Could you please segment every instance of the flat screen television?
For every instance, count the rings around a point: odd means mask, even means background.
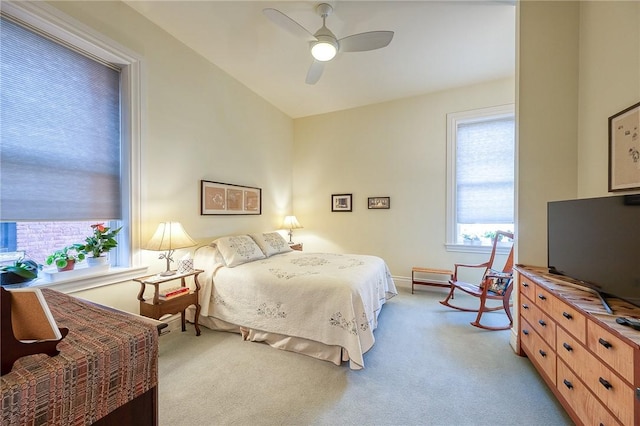
[[[565,276],[578,281],[582,285],[598,292],[606,308],[610,309],[606,302],[606,297],[615,297],[640,307],[640,195],[630,195],[548,202],[548,267],[550,273]]]

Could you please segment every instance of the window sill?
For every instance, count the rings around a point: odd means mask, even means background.
[[[486,245],[460,244],[445,244],[446,250],[449,252],[481,253],[491,254],[492,246]],[[511,245],[505,246],[500,246],[500,244],[497,248],[496,253],[502,255],[507,255],[511,249]]]
[[[101,271],[94,275],[85,275],[58,280],[51,282],[44,278],[39,278],[19,287],[30,287],[51,288],[64,293],[71,293],[100,287],[122,282],[125,282],[146,274],[148,266],[140,266],[138,267],[112,267],[105,271]]]

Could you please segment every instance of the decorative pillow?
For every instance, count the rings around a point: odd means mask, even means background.
[[[267,257],[269,257],[275,254],[287,252],[292,251],[292,250],[287,242],[280,233],[276,232],[268,232],[270,233],[254,234],[250,234],[250,236],[256,243]]]
[[[223,237],[216,240],[213,243],[219,251],[223,258],[227,267],[233,267],[256,260],[265,258],[264,254],[251,237],[247,235],[240,236],[235,236]]]
[[[484,285],[489,285],[488,290],[495,293],[499,295],[503,295],[508,287],[512,280],[512,273],[505,273],[493,270],[489,270],[485,276],[485,280],[481,286],[482,289]]]

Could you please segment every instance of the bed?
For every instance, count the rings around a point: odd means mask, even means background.
[[[1,403],[0,417],[2,425],[123,425],[158,425],[157,387],[158,383],[158,328],[149,321],[132,314],[100,306],[44,287],[42,293],[58,326],[69,329],[68,334],[57,345],[59,355],[51,356],[40,353],[18,358],[10,372],[0,377]]]
[[[201,313],[199,323],[211,329],[240,333],[245,340],[264,342],[274,347],[304,354],[339,365],[347,360],[351,369],[364,369],[364,354],[375,344],[374,331],[377,327],[379,314],[386,301],[398,293],[386,263],[380,257],[365,255],[302,252],[292,250],[278,232],[218,238],[210,245],[198,248],[194,256],[195,267],[204,270],[199,279],[202,287],[200,294]]]

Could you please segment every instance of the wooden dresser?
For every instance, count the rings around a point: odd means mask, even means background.
[[[516,265],[519,308],[518,346],[520,355],[526,355],[531,361],[568,413],[577,424],[594,425],[640,425],[640,331],[616,323],[617,316],[640,318],[640,309],[618,299],[607,299],[615,315],[608,315],[596,294],[577,286],[570,280],[548,274],[546,269]]]

